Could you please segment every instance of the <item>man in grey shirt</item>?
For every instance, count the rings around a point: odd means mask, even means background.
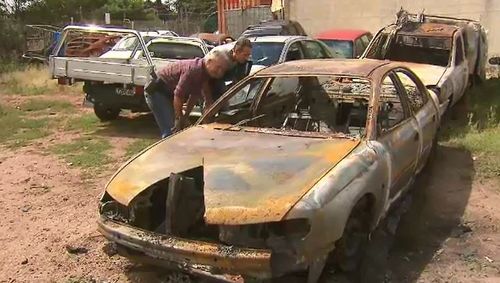
[[[231,86],[236,83],[248,75],[251,67],[251,63],[249,60],[252,50],[252,45],[250,40],[246,38],[240,38],[233,44],[227,44],[215,47],[211,52],[221,52],[226,54],[229,59],[229,65],[227,70],[222,79],[212,79],[211,83],[212,87],[212,96],[214,101],[220,97],[229,86],[226,86],[225,82],[231,82]]]

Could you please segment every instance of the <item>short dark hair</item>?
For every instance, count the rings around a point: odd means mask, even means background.
[[[236,51],[237,50],[241,50],[246,47],[251,48],[252,48],[252,44],[250,40],[248,38],[242,37],[236,41],[233,49]]]

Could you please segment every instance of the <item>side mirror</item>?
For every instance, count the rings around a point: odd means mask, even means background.
[[[500,57],[491,57],[489,60],[489,64],[494,65],[500,65]]]

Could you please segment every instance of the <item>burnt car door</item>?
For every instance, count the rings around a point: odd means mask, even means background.
[[[465,57],[465,51],[463,37],[461,32],[456,32],[454,36],[454,46],[452,56],[451,69],[452,71],[450,75],[453,88],[453,104],[460,99],[464,93],[468,85],[468,81],[469,74],[468,67],[468,63]]]
[[[414,116],[418,125],[419,134],[422,145],[418,162],[418,169],[421,170],[425,164],[425,162],[431,151],[439,121],[438,112],[439,111],[430,97],[426,89],[420,81],[411,73],[404,69],[396,69],[395,73],[400,82],[409,103],[410,109]]]
[[[389,165],[389,179],[390,199],[395,199],[412,183],[415,172],[417,156],[419,154],[421,142],[420,135],[415,117],[411,113],[409,106],[405,97],[405,91],[401,89],[400,84],[396,76],[393,72],[389,72],[380,82],[380,91],[378,97],[379,101],[377,115],[377,140],[384,146]]]

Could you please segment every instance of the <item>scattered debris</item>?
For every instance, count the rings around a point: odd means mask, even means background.
[[[40,184],[31,183],[29,189],[32,190],[38,190],[40,194],[46,193],[50,191],[50,187],[44,184],[38,185]]]
[[[70,162],[66,164],[69,166],[72,166],[73,164],[74,163]]]
[[[106,243],[103,247],[103,249],[104,253],[110,257],[111,257],[117,254],[118,253],[116,244],[114,243]]]
[[[22,212],[26,212],[30,211],[32,207],[30,206],[32,205],[25,205],[20,208]]]
[[[77,247],[70,245],[66,245],[66,249],[68,253],[73,254],[83,254],[88,252],[88,249],[84,247]]]
[[[489,263],[493,263],[494,261],[490,258],[487,256],[485,256],[485,258]]]
[[[454,238],[459,238],[463,236],[468,233],[470,233],[472,232],[472,228],[468,225],[464,223],[462,223],[457,226],[457,227],[453,229],[450,236]]]
[[[443,252],[444,250],[441,248],[435,252],[432,258],[432,260],[436,260]]]

